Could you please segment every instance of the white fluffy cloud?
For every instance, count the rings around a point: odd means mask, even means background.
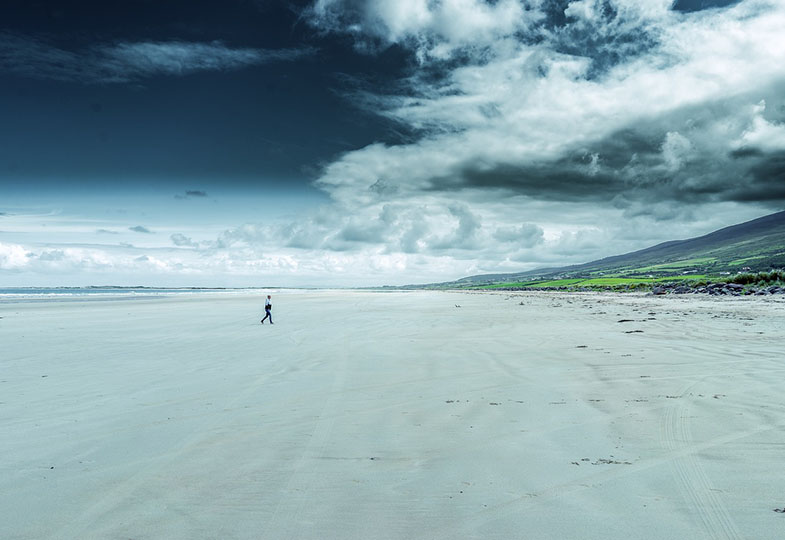
[[[356,37],[358,45],[363,48],[374,48],[377,42],[383,45],[394,43],[405,44],[415,49],[420,60],[448,58],[456,49],[487,46],[524,28],[533,22],[530,18],[534,12],[527,11],[526,4],[515,0],[503,0],[490,4],[482,0],[444,0],[437,2],[425,0],[401,0],[394,2],[383,0],[370,0],[363,2],[352,0],[317,0],[311,10],[312,20],[323,29],[330,31],[348,31]]]
[[[685,160],[688,159],[692,146],[689,140],[678,132],[668,132],[662,146],[662,151],[663,159],[669,171],[674,172],[680,168]]]
[[[751,107],[752,115],[749,127],[744,130],[738,145],[739,148],[755,148],[767,151],[781,151],[785,150],[785,122],[773,122],[767,121],[763,114],[766,109],[766,104],[765,100],[761,100],[757,105]]]
[[[27,263],[27,252],[21,245],[0,243],[0,269],[9,270],[15,270],[24,267]]]

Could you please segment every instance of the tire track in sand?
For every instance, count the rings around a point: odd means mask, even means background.
[[[699,518],[708,538],[712,540],[742,540],[743,536],[738,529],[724,504],[713,490],[712,484],[703,469],[697,456],[697,452],[689,451],[694,445],[690,424],[688,407],[681,404],[687,393],[698,381],[695,381],[685,389],[670,407],[666,408],[661,427],[661,444],[674,455],[672,462],[675,469],[681,492]]]
[[[107,516],[115,509],[121,507],[136,495],[146,483],[169,470],[172,464],[183,459],[202,441],[214,436],[215,430],[224,425],[225,420],[222,415],[212,416],[206,421],[190,430],[189,434],[182,439],[179,445],[170,449],[147,461],[144,468],[136,470],[122,480],[74,517],[56,533],[49,536],[50,540],[79,540],[96,537],[92,532],[99,521]],[[274,370],[272,365],[270,371],[252,380],[240,391],[223,404],[223,408],[233,408],[258,391],[266,381],[284,372],[285,368],[279,367]]]
[[[493,520],[497,521],[504,518],[517,518],[530,500],[536,500],[540,502],[561,498],[568,494],[594,489],[598,485],[617,479],[633,475],[645,470],[678,460],[689,454],[694,454],[748,437],[748,436],[785,428],[785,421],[769,426],[727,434],[692,445],[686,445],[676,450],[669,450],[663,454],[639,461],[627,466],[608,471],[600,471],[579,478],[526,493],[511,500],[493,505],[467,515],[465,519],[443,528],[432,536],[429,540],[450,540],[468,537],[481,526]],[[709,536],[711,540],[724,537],[718,536]]]
[[[325,489],[325,479],[323,474],[314,467],[324,455],[334,426],[340,415],[335,413],[343,394],[348,369],[349,347],[347,342],[340,363],[332,365],[333,379],[330,391],[326,393],[326,397],[324,401],[312,432],[300,455],[286,484],[280,491],[280,497],[271,518],[264,528],[270,531],[275,531],[275,540],[286,540],[300,538],[301,518],[305,509],[313,506],[313,491],[323,493]]]

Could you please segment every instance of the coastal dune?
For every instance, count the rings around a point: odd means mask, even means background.
[[[275,326],[260,325],[264,296],[226,293],[144,298],[3,299],[0,303],[0,535],[5,539],[455,539],[665,539],[780,539],[785,498],[779,473],[785,438],[785,298],[660,297],[595,293],[516,293],[284,291],[273,294]]]

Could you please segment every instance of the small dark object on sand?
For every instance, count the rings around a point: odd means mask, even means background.
[[[778,509],[774,509],[774,512],[781,513],[785,513],[785,508],[779,509],[781,508],[776,508]]]

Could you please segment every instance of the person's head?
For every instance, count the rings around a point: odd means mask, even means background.
[[[266,297],[269,299],[272,297],[269,295]]]

